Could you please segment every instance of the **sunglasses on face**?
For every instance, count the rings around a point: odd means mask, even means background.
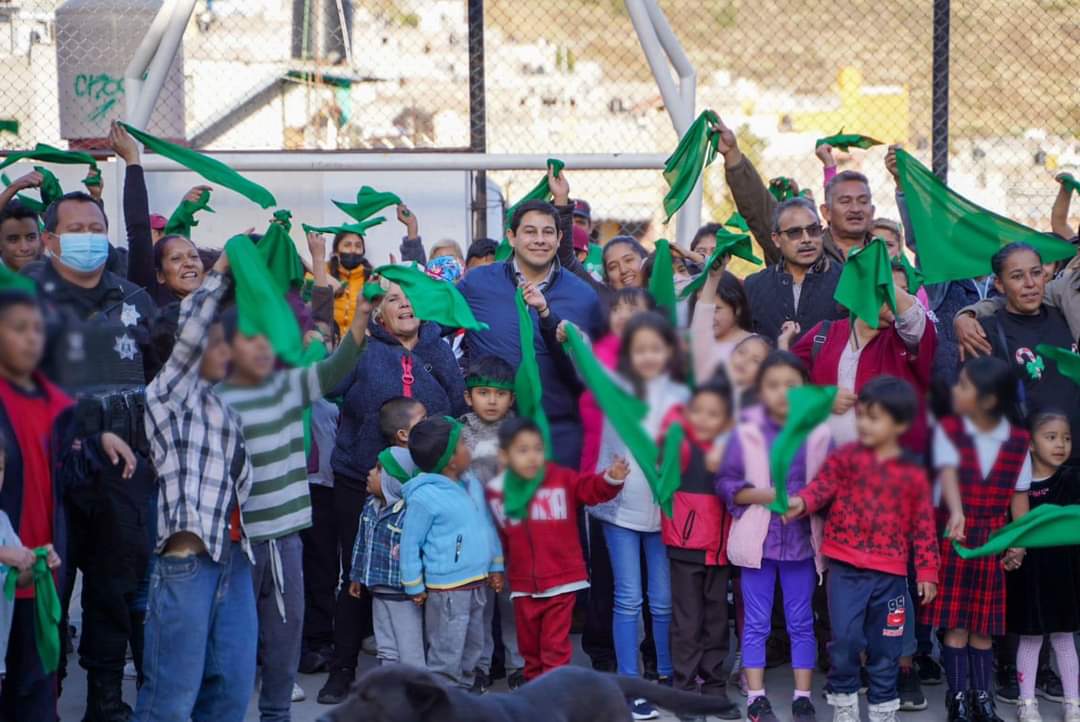
[[[823,232],[823,227],[818,223],[814,223],[809,225],[800,227],[794,227],[786,229],[781,229],[779,233],[792,241],[801,239],[804,235],[812,238],[816,238],[821,236]]]

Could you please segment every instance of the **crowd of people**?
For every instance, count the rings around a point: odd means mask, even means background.
[[[900,220],[878,217],[869,180],[827,143],[816,148],[825,170],[821,204],[788,179],[765,181],[721,122],[717,146],[743,231],[765,258],[765,266],[742,279],[728,271],[730,253],[713,253],[731,224],[707,223],[686,248],[618,235],[597,248],[589,203],[571,198],[570,171],[548,168],[548,199],[520,202],[507,217],[508,258],[494,240],[422,242],[417,214],[399,202],[400,266],[423,272],[476,322],[449,326],[412,285],[367,262],[363,222],[307,232],[311,260],[282,287],[251,289],[251,266],[289,223],[279,210],[271,232],[195,242],[191,210],[205,208],[210,186],[194,187],[171,218],[151,213],[138,143],[117,124],[109,141],[125,168],[123,197],[127,250],[111,246],[99,183],[54,198],[40,215],[16,196],[46,182],[36,169],[0,192],[0,560],[9,592],[0,601],[0,720],[55,721],[74,630],[67,615],[81,570],[78,662],[88,674],[84,721],[242,720],[254,693],[263,722],[288,721],[299,674],[329,673],[317,701],[333,705],[346,699],[365,649],[384,664],[414,665],[481,695],[503,676],[511,690],[572,660],[574,633],[594,668],[720,698],[743,695],[721,718],[776,722],[775,706],[790,704],[790,720],[814,722],[824,696],[836,722],[858,722],[861,692],[874,722],[928,707],[922,686],[947,684],[942,720],[996,722],[995,700],[1016,705],[1021,722],[1041,721],[1038,697],[1062,703],[1053,719],[1080,722],[1080,546],[1010,547],[998,554],[970,557],[955,547],[978,548],[1041,505],[1080,505],[1080,476],[1070,430],[1080,423],[1080,375],[1044,344],[1075,355],[1080,327],[1080,261],[1045,263],[1036,247],[1003,239],[982,277],[920,285],[919,246],[899,181],[894,190]],[[868,316],[836,301],[855,257],[881,251],[889,300]],[[254,317],[252,297],[279,303],[303,339],[287,353],[281,334]],[[791,441],[807,390],[831,388],[825,419]],[[791,701],[766,690],[766,669],[789,663],[795,680]],[[1079,244],[1067,222],[1071,188],[1063,181],[1052,215],[1055,234]],[[129,649],[137,672],[138,699],[124,701],[122,685]],[[300,259],[290,244],[268,267],[295,269]],[[647,699],[629,701],[634,720],[659,716]],[[660,493],[660,467],[675,469],[677,485]],[[620,399],[641,413],[630,423],[614,410]],[[657,289],[673,285],[687,297],[672,304]],[[827,672],[826,689],[813,690],[814,670]],[[771,451],[787,444],[790,458],[778,466]],[[885,166],[897,178],[896,149],[890,149]],[[642,447],[664,450],[649,462]]]

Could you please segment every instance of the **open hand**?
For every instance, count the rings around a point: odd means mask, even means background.
[[[135,455],[127,443],[113,432],[104,432],[101,437],[100,444],[102,449],[113,466],[117,465],[122,461],[124,465],[121,475],[123,479],[129,479],[133,476],[136,466]]]
[[[630,467],[628,462],[623,456],[616,456],[613,460],[605,475],[617,481],[624,481],[627,477],[630,471]]]

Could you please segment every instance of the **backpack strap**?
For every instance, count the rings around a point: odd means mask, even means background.
[[[811,351],[811,363],[815,363],[827,339],[828,333],[833,322],[833,319],[827,319],[822,322],[821,328],[819,333],[814,335],[812,339],[813,343]]]

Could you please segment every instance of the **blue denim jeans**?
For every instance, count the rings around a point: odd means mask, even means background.
[[[614,600],[613,631],[618,673],[627,676],[638,676],[639,619],[643,602],[641,571],[641,552],[643,547],[648,578],[648,597],[657,656],[657,671],[662,676],[670,677],[673,672],[670,648],[670,628],[672,613],[670,570],[667,553],[659,532],[639,532],[604,522],[604,534],[610,557],[614,580]]]
[[[238,543],[227,546],[220,562],[215,562],[206,554],[184,557],[158,556],[150,589],[146,622],[144,656],[145,683],[139,691],[134,717],[135,722],[194,722],[243,719],[254,688],[257,623],[251,577],[252,567]]]

